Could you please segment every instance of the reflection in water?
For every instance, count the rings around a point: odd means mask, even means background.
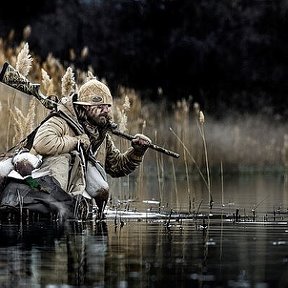
[[[37,284],[69,283],[71,285],[82,285],[86,283],[93,283],[102,286],[104,285],[104,259],[107,243],[107,228],[105,223],[96,224],[90,223],[85,224],[73,222],[63,226],[53,225],[45,223],[37,223],[32,225],[20,227],[16,225],[5,225],[1,226],[0,233],[1,244],[0,249],[0,260],[1,270],[0,281],[1,285],[6,283],[14,287],[32,287]]]
[[[163,203],[169,202],[160,212],[173,210],[173,214],[167,213],[165,217],[159,217],[158,192],[143,188],[143,195],[135,195],[131,197],[136,202],[129,202],[130,207],[117,207],[118,211],[107,211],[106,223],[84,222],[68,222],[64,225],[43,223],[36,223],[29,225],[17,225],[1,224],[0,229],[0,285],[4,287],[284,287],[288,285],[287,194],[285,178],[281,176],[264,175],[225,179],[223,207],[222,198],[221,183],[214,179],[212,184],[214,203],[212,210],[208,211],[208,195],[199,182],[194,186],[197,203],[202,202],[199,212],[203,216],[188,215],[187,193],[184,186],[178,185],[177,202],[175,197],[173,187],[167,183]],[[252,216],[253,208],[255,212],[255,222]],[[120,208],[128,210],[121,213]],[[235,216],[238,208],[239,218]]]

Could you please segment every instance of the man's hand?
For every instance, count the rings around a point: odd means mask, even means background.
[[[89,149],[90,145],[90,140],[87,134],[82,134],[77,136],[76,137],[78,141],[79,139],[80,143],[81,144],[82,144],[84,149],[85,149],[86,152]]]
[[[136,134],[132,140],[131,143],[132,147],[138,152],[141,152],[139,153],[144,154],[146,150],[147,150],[149,146],[152,142],[151,139],[146,136],[142,134]]]

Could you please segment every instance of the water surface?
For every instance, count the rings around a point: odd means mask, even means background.
[[[185,181],[176,182],[166,178],[161,185],[150,183],[136,192],[134,179],[130,179],[131,183],[120,184],[116,182],[113,188],[118,187],[106,212],[106,219],[104,223],[93,221],[80,222],[70,221],[63,225],[57,222],[45,223],[0,224],[0,279],[1,287],[286,287],[288,283],[288,254],[287,197],[286,176],[269,174],[267,175],[225,176],[224,186],[219,176],[213,179],[210,194],[201,180],[194,180],[189,190]],[[214,201],[212,207],[209,206],[209,197],[211,193]],[[189,197],[194,199],[193,206],[189,205]]]

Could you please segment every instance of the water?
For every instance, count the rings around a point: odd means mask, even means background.
[[[288,229],[287,200],[288,196],[286,177],[279,175],[267,175],[225,176],[224,183],[216,177],[212,181],[211,191],[214,202],[211,210],[209,206],[209,195],[202,180],[193,179],[190,192],[195,198],[194,205],[199,214],[193,213],[193,206],[189,207],[186,181],[173,181],[165,178],[161,191],[157,182],[144,186],[141,191],[133,194],[133,178],[129,185],[116,183],[113,188],[119,187],[118,195],[114,195],[105,223],[98,223],[94,221],[80,222],[71,221],[61,225],[56,222],[51,224],[43,222],[26,225],[1,224],[0,229],[0,287],[161,287],[288,287]],[[130,194],[129,200],[124,196]]]

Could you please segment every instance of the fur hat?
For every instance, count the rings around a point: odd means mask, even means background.
[[[77,101],[74,101],[75,104],[86,105],[94,105],[105,104],[112,105],[113,100],[112,97],[111,93],[108,87],[103,83],[95,79],[91,79],[81,86],[78,93],[78,97]]]

